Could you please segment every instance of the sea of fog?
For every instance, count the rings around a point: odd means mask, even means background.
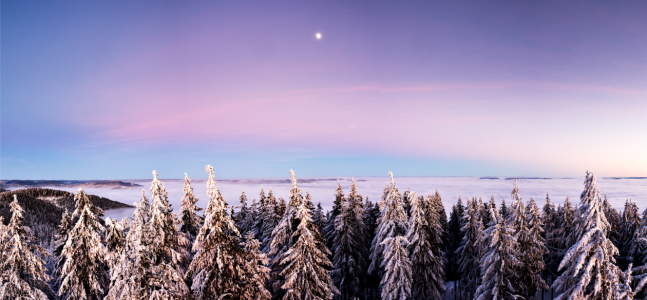
[[[508,205],[514,180],[502,178],[494,179],[483,179],[476,177],[395,177],[395,184],[402,193],[409,188],[420,195],[430,193],[438,189],[448,214],[452,206],[460,195],[464,202],[469,197],[482,197],[484,201],[489,201],[491,196],[495,197],[497,205],[505,198]],[[518,179],[520,195],[525,202],[532,197],[536,199],[540,208],[544,205],[547,193],[555,205],[563,203],[567,196],[570,196],[571,202],[575,205],[579,203],[579,196],[583,189],[584,176],[580,178],[538,179]],[[626,198],[631,198],[639,207],[641,211],[647,207],[647,179],[628,179],[597,178],[597,182],[602,194],[606,194],[611,204],[618,209],[623,209]],[[277,198],[283,197],[287,200],[291,186],[289,181],[268,183],[261,180],[248,180],[230,181],[217,181],[217,186],[228,203],[238,206],[241,192],[245,190],[249,206],[254,198],[258,200],[261,186],[264,186],[266,194],[271,187]],[[339,178],[318,178],[313,182],[301,181],[299,185],[303,192],[309,191],[315,204],[320,202],[326,211],[332,206],[338,179],[347,194],[351,181],[350,177]],[[385,186],[389,181],[389,177],[355,177],[359,193],[375,202],[379,201]],[[87,188],[86,192],[130,204],[140,200],[142,192],[142,188],[125,189]],[[162,180],[169,194],[169,200],[176,213],[179,209],[182,197],[184,180]],[[192,185],[199,200],[197,205],[204,208],[208,200],[206,193],[206,180],[193,180]],[[134,209],[106,210],[106,217],[117,218],[130,217]],[[150,180],[124,180],[142,185],[150,200]],[[74,193],[77,188],[62,188]]]

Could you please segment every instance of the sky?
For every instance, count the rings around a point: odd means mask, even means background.
[[[587,169],[599,176],[647,176],[647,1],[359,1],[1,1],[0,179],[147,179],[155,168],[162,178],[182,178],[185,171],[193,178],[205,178],[204,165],[212,164],[218,178],[287,178],[289,168],[306,177],[337,176],[385,176],[389,170],[400,176],[521,176],[582,177]]]

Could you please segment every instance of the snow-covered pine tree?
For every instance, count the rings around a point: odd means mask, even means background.
[[[573,241],[570,239],[571,233],[574,229],[575,214],[575,210],[570,201],[568,195],[565,200],[564,205],[559,213],[558,221],[559,225],[556,230],[556,236],[558,236],[560,240],[560,249],[562,249],[564,253],[560,255],[559,259],[560,263],[565,253],[577,240]]]
[[[316,207],[316,208],[313,212],[313,222],[317,227],[320,232],[324,232],[324,230],[327,224],[327,221],[325,213],[322,206],[320,202],[319,202]]]
[[[369,274],[378,274],[380,278],[383,278],[384,270],[381,266],[383,266],[383,260],[386,249],[386,244],[382,243],[387,239],[405,235],[408,229],[408,218],[403,206],[402,200],[402,196],[395,185],[393,174],[389,172],[391,180],[390,190],[385,198],[380,217],[378,221],[378,226],[376,230],[376,234],[372,242],[370,259],[371,261],[368,271]]]
[[[644,289],[647,284],[647,277],[643,277],[639,278],[639,284],[635,285],[635,289],[632,289],[633,284],[632,283],[632,264],[630,263],[626,271],[621,273],[620,278],[620,282],[617,283],[614,288],[615,292],[615,300],[633,300],[636,295]]]
[[[370,247],[368,247],[372,242],[375,236],[376,230],[378,225],[377,221],[380,216],[380,209],[378,205],[373,203],[366,197],[365,201],[364,221],[365,227],[363,244],[367,245],[367,252],[365,255],[365,263],[367,267],[371,263],[370,256]],[[380,299],[380,295],[378,289],[381,278],[377,276],[377,271],[372,274],[365,274],[365,287],[364,291],[366,300]]]
[[[408,250],[407,252],[408,241],[406,237],[400,236],[387,237],[382,243],[384,250],[384,259],[382,263],[382,267],[386,272],[381,282],[382,289],[381,294],[383,300],[399,300],[410,299],[411,294],[412,276],[412,268],[411,263],[408,257]]]
[[[464,208],[460,195],[456,205],[453,205],[448,223],[448,230],[445,234],[447,237],[448,242],[445,249],[447,263],[445,272],[446,280],[449,281],[454,281],[460,280],[460,255],[456,252],[460,246],[464,234],[461,231],[463,224],[462,220],[464,212]]]
[[[245,237],[245,241],[242,245],[244,253],[242,259],[243,264],[242,268],[244,275],[244,279],[240,285],[240,300],[265,300],[273,298],[271,294],[265,287],[265,283],[269,276],[270,269],[264,265],[269,263],[267,256],[260,251],[260,242],[254,238],[253,232],[248,232]]]
[[[334,256],[334,248],[333,244],[335,239],[335,224],[337,216],[341,213],[342,207],[342,203],[346,200],[339,180],[335,192],[335,200],[333,201],[333,205],[330,217],[324,233],[323,233],[326,240],[326,246],[330,249],[332,249],[331,252]]]
[[[254,226],[259,215],[259,203],[255,200],[257,199],[253,199],[252,204],[249,208],[248,212],[245,217],[245,219],[242,223],[243,229],[247,229],[245,230],[253,233],[255,238],[258,238],[257,233],[259,233],[255,230]],[[239,230],[239,232],[243,232],[241,231]]]
[[[513,245],[516,252],[516,256],[521,259],[521,263],[515,266],[517,279],[512,281],[513,286],[512,287],[515,292],[521,295],[529,295],[529,290],[527,284],[528,277],[534,276],[534,274],[527,274],[528,269],[525,263],[532,263],[523,259],[522,253],[527,253],[533,245],[528,227],[525,207],[519,195],[519,191],[516,179],[515,181],[511,195],[512,203],[508,211],[508,215],[505,221],[507,226],[511,229],[511,233],[516,241]]]
[[[613,256],[618,254],[618,250],[605,235],[611,226],[607,220],[603,208],[603,203],[594,175],[587,171],[584,190],[580,197],[580,204],[576,213],[574,223],[575,227],[570,236],[571,240],[577,241],[568,251],[560,264],[559,269],[564,271],[553,284],[559,294],[556,300],[567,299],[596,299],[605,300],[614,298],[614,288],[621,270],[614,264],[615,260]]]
[[[333,293],[339,293],[333,284],[328,270],[332,265],[327,256],[331,254],[322,242],[318,242],[320,234],[312,222],[311,211],[307,206],[306,202],[300,195],[300,188],[298,188],[294,172],[290,169],[293,185],[290,193],[292,199],[302,199],[295,201],[299,204],[296,208],[294,218],[298,223],[297,229],[293,232],[292,237],[293,243],[285,253],[279,257],[282,268],[280,275],[284,277],[285,281],[281,287],[284,292],[282,299],[287,300],[314,299],[325,299],[329,300],[333,298]]]
[[[261,249],[262,249],[264,234],[264,213],[267,209],[268,203],[267,198],[264,191],[264,187],[261,185],[261,191],[259,195],[259,200],[257,205],[256,214],[257,217],[252,227],[252,232],[256,238],[261,244]]]
[[[409,258],[411,266],[412,279],[411,294],[411,299],[440,299],[441,295],[444,291],[443,270],[443,258],[438,246],[441,243],[440,234],[442,230],[438,220],[437,208],[433,200],[433,196],[429,195],[429,201],[417,197],[416,192],[410,192],[408,196],[411,201],[411,216],[409,222],[409,228],[406,237],[408,241]]]
[[[545,241],[545,245],[547,250],[544,256],[544,260],[546,267],[546,269],[553,273],[557,273],[557,266],[559,262],[557,260],[559,248],[558,247],[556,232],[557,228],[556,226],[558,215],[554,205],[550,200],[548,193],[546,196],[546,203],[543,207],[542,212],[541,219],[544,226],[544,232],[543,236]]]
[[[152,197],[151,218],[144,228],[143,243],[147,245],[150,263],[150,274],[156,276],[150,279],[151,289],[149,294],[151,298],[184,297],[189,293],[188,288],[184,281],[184,271],[181,266],[188,264],[188,259],[189,255],[187,252],[188,240],[179,230],[179,221],[176,215],[172,213],[171,205],[168,201],[168,196],[165,188],[163,184],[158,178],[158,173],[153,170],[153,180],[151,184],[150,192]]]
[[[60,286],[61,272],[63,266],[65,262],[65,256],[61,255],[69,234],[73,226],[71,217],[66,208],[63,214],[62,213],[61,223],[58,228],[53,251],[54,260],[51,279],[52,279],[51,287],[54,291],[58,291]]]
[[[506,219],[507,218],[509,213],[505,202],[505,199],[502,199],[501,208],[500,206],[499,214],[502,218]]]
[[[542,226],[544,225],[541,219],[539,211],[535,200],[532,196],[526,208],[526,217],[527,229],[524,234],[517,235],[517,243],[520,249],[518,257],[522,264],[519,278],[523,283],[524,289],[517,291],[522,293],[526,299],[533,299],[539,290],[549,288],[541,277],[541,272],[545,270],[544,256],[547,252],[544,238],[542,235],[543,231]]]
[[[408,190],[403,193],[403,197],[402,201],[404,205],[403,204],[404,209],[407,214],[408,217],[410,217],[411,207],[411,203],[412,199],[409,198],[409,193],[411,193],[411,190],[409,186],[407,189]]]
[[[610,205],[605,194],[602,206],[606,217],[610,227],[607,233],[607,237],[609,238],[616,248],[621,248],[621,239],[620,232],[622,220],[622,215],[614,208]]]
[[[136,208],[131,221],[128,232],[126,235],[124,248],[119,259],[119,263],[114,265],[110,270],[111,279],[110,288],[105,298],[107,300],[115,300],[148,299],[151,288],[149,279],[151,276],[149,267],[150,265],[148,248],[146,243],[147,239],[141,240],[144,234],[145,222],[150,215],[149,209],[150,205],[144,193],[138,204],[136,202]]]
[[[331,275],[333,282],[339,290],[340,293],[338,298],[342,300],[350,300],[362,297],[363,278],[367,268],[365,256],[368,252],[363,234],[365,230],[364,218],[364,209],[362,201],[362,197],[358,192],[353,178],[348,196],[342,200],[342,209],[335,223],[335,231],[333,245],[334,249],[333,264],[333,269]]]
[[[238,231],[245,235],[250,228],[252,224],[244,223],[248,221],[247,216],[250,210],[247,204],[247,198],[243,190],[239,200],[240,204],[238,212],[231,215],[232,220],[234,221]]]
[[[490,223],[492,223],[490,211],[490,204],[484,202],[481,204],[481,202],[483,201],[478,201],[481,206],[481,211],[480,216],[481,214],[481,220],[485,229],[487,229],[488,228]],[[492,205],[494,205],[494,195],[493,197],[492,195],[491,200]]]
[[[443,249],[442,248],[443,253],[446,251],[445,246],[448,245],[449,238],[447,234],[448,228],[448,217],[446,212],[440,195],[438,190],[436,190],[433,196],[433,201],[435,205],[439,219],[439,222],[441,226],[442,230],[441,234]]]
[[[644,209],[640,225],[634,234],[630,250],[630,260],[637,266],[641,266],[647,262],[647,209]]]
[[[187,270],[187,277],[192,278],[191,290],[195,299],[224,299],[228,296],[236,300],[240,295],[240,285],[242,271],[240,254],[244,251],[239,247],[239,233],[232,219],[227,213],[227,207],[216,185],[212,167],[207,165],[206,172],[210,174],[207,186],[209,202],[205,212],[205,222],[197,236],[193,246],[194,256],[192,261]]]
[[[472,299],[480,282],[480,259],[479,246],[478,242],[483,230],[483,226],[479,214],[479,209],[477,199],[468,199],[467,204],[467,209],[464,214],[463,219],[465,225],[461,230],[463,237],[460,248],[456,252],[459,257],[459,271],[461,275],[462,287],[462,293],[466,295],[467,299]]]
[[[119,263],[119,260],[126,243],[124,229],[121,223],[116,220],[117,219],[106,218],[105,222],[107,227],[105,236],[106,248],[106,262],[109,268],[112,269]]]
[[[272,232],[277,225],[280,220],[283,216],[278,214],[278,204],[274,195],[270,187],[268,195],[265,199],[265,205],[262,207],[260,219],[263,219],[262,228],[262,235],[259,240],[262,244],[262,251],[265,253],[269,252],[269,245],[271,241],[272,237]],[[262,190],[261,194],[264,194]]]
[[[105,271],[105,247],[102,240],[102,235],[105,229],[100,221],[100,216],[103,216],[103,211],[91,203],[87,195],[83,189],[79,189],[75,196],[76,208],[72,215],[72,219],[78,220],[68,234],[68,238],[61,254],[65,262],[61,270],[60,288],[57,293],[61,299],[102,299],[109,283],[108,275]]]
[[[182,224],[180,231],[186,235],[190,245],[192,245],[202,225],[202,218],[197,213],[203,209],[196,206],[198,200],[194,195],[190,180],[187,174],[185,172],[185,183],[183,189],[183,196],[180,211],[180,216]]]
[[[515,239],[513,236],[513,229],[504,222],[504,218],[500,217],[496,225],[489,228],[489,245],[488,250],[480,260],[480,267],[482,271],[481,283],[477,289],[474,299],[479,300],[510,299],[523,299],[514,288],[514,282],[517,278],[515,273],[515,269],[520,263],[516,256],[515,243]]]
[[[290,169],[291,181],[292,185],[289,196],[290,200],[281,219],[273,231],[271,241],[268,246],[268,255],[271,259],[270,264],[271,271],[269,285],[271,291],[274,299],[278,299],[282,298],[285,292],[282,287],[284,283],[284,279],[281,274],[285,269],[283,262],[286,253],[293,245],[296,241],[294,235],[298,228],[300,221],[297,217],[297,208],[303,205],[307,209],[301,190],[298,186],[296,177],[293,171]]]
[[[6,259],[6,254],[7,254],[5,250],[7,245],[9,241],[8,229],[6,225],[4,225],[4,217],[0,215],[0,261],[5,261]]]
[[[282,218],[285,213],[287,209],[287,206],[284,198],[279,196],[278,203],[275,208],[276,215],[280,217],[278,218]],[[327,216],[327,219],[329,219],[329,216]]]
[[[631,252],[632,242],[636,231],[640,226],[641,221],[637,205],[627,198],[623,213],[620,228],[620,242],[618,264],[621,269],[626,270],[629,264],[633,263]]]
[[[39,246],[31,235],[23,225],[24,211],[18,202],[17,196],[14,193],[14,199],[10,205],[12,216],[9,223],[5,228],[4,224],[0,225],[2,232],[2,237],[9,240],[3,240],[4,244],[1,250],[3,259],[0,263],[0,299],[33,299],[44,300],[48,299],[48,295],[53,297],[53,293],[47,284],[49,277],[45,272],[45,263],[41,257],[48,255],[45,249]]]

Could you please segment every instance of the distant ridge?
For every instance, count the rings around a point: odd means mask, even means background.
[[[619,180],[624,179],[647,179],[647,177],[603,177],[603,179]]]
[[[29,188],[46,187],[70,187],[93,188],[112,188],[116,189],[140,187],[143,186],[138,184],[128,182],[112,180],[95,180],[89,181],[67,180],[2,180],[0,183],[0,188],[17,187]]]
[[[498,180],[502,178],[498,177],[480,177],[479,179],[495,180]]]
[[[505,180],[525,179],[540,180],[550,180],[553,178],[536,177],[507,177],[509,178],[505,178]]]

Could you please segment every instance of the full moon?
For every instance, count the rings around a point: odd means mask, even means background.
[[[321,39],[322,37],[321,33],[316,33],[316,35],[315,35],[317,39]]]

